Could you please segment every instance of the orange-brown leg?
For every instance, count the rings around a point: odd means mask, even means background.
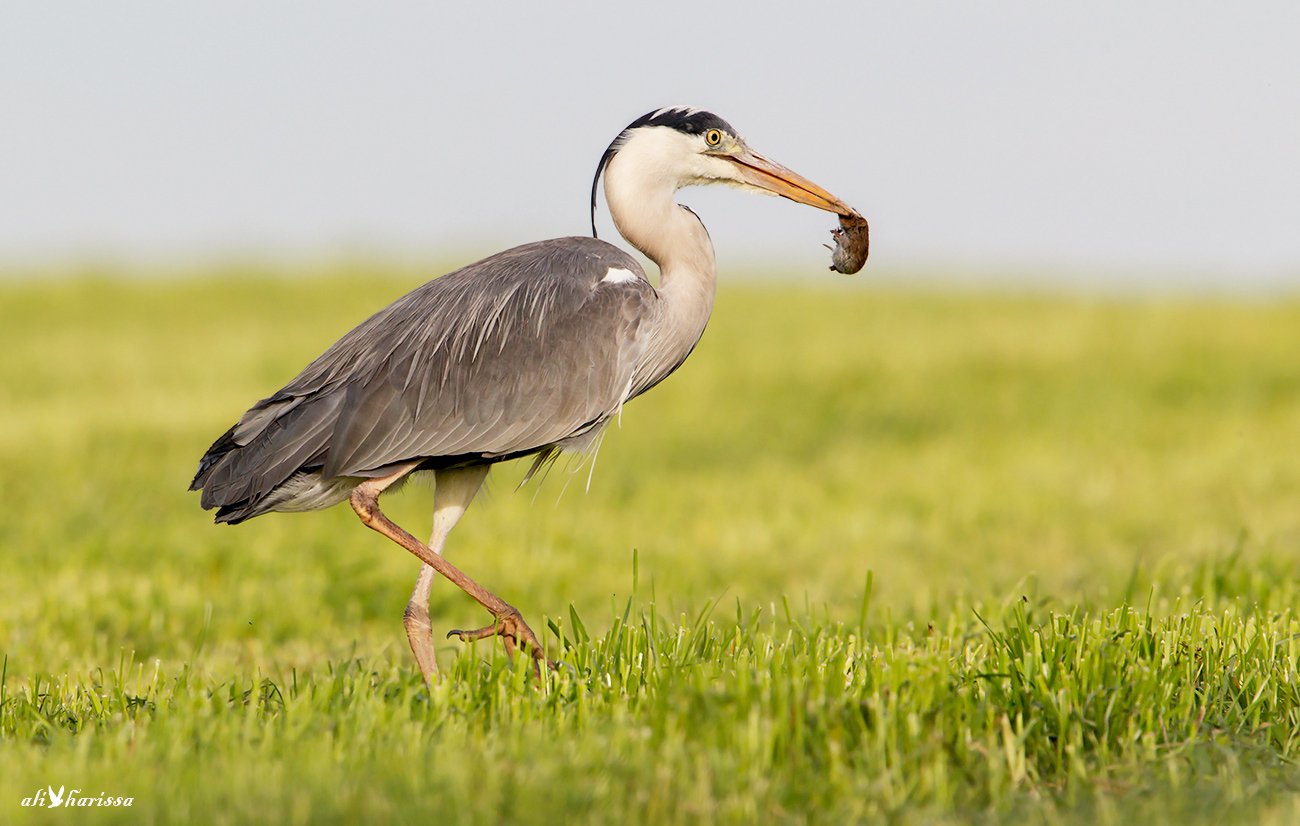
[[[349,502],[364,524],[396,542],[417,557],[433,571],[427,574],[422,570],[407,610],[410,619],[403,618],[414,653],[428,683],[437,675],[436,661],[433,657],[431,626],[428,622],[427,599],[434,572],[441,574],[463,590],[490,612],[496,620],[492,626],[472,632],[453,631],[449,636],[457,635],[464,640],[500,635],[509,654],[518,645],[534,658],[535,667],[540,675],[540,662],[547,659],[540,644],[517,610],[479,585],[440,555],[441,547],[436,552],[390,520],[378,508],[378,497],[383,491],[414,469],[414,465],[408,465],[387,476],[365,480],[352,491]],[[447,476],[448,488],[442,503],[443,517],[440,523],[437,492],[435,488],[435,537],[443,524],[442,542],[482,484],[484,473],[475,480],[469,473]],[[422,596],[425,622],[420,622],[418,604]],[[442,487],[445,471],[438,474],[437,485]]]

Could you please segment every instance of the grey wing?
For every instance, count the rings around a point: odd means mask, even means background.
[[[554,248],[541,257],[498,262],[449,286],[433,307],[417,301],[409,318],[397,320],[400,328],[417,331],[392,348],[382,368],[349,383],[323,472],[328,477],[362,474],[409,458],[480,454],[485,457],[502,456],[539,448],[579,433],[610,415],[622,401],[644,343],[642,326],[653,291],[643,278],[625,282],[603,281],[612,265],[607,256],[560,257]]]
[[[634,259],[611,245],[588,238],[566,238],[518,247],[435,280],[401,298],[347,334],[278,393],[255,406],[205,455],[191,489],[203,488],[204,507],[250,507],[300,470],[318,469],[322,478],[376,475],[395,464],[437,457],[490,460],[533,452],[596,427],[616,411],[626,397],[658,298]]]

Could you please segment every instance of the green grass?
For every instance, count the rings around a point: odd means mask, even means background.
[[[768,286],[724,289],[706,339],[679,374],[628,408],[603,445],[589,492],[585,470],[515,492],[522,468],[502,468],[453,535],[447,552],[463,569],[520,608],[566,666],[538,683],[491,644],[446,643],[439,653],[448,678],[429,696],[416,673],[399,621],[419,564],[341,509],[216,528],[185,489],[200,454],[251,402],[273,391],[350,326],[416,282],[386,273],[358,273],[317,281],[224,279],[139,284],[88,280],[0,287],[0,821],[514,823],[1293,823],[1300,817],[1300,303],[983,296]],[[20,805],[48,785],[134,799],[132,807],[69,813]],[[486,616],[444,582],[431,601],[436,630],[474,626]],[[427,532],[431,492],[415,486],[385,501],[387,511],[418,534]]]

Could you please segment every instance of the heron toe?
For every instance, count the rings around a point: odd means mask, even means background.
[[[555,662],[546,657],[543,647],[517,610],[507,605],[508,610],[497,617],[495,622],[491,625],[469,631],[456,629],[448,632],[447,638],[458,637],[463,643],[501,635],[507,653],[512,656],[516,646],[522,648],[533,658],[535,667],[540,677],[540,664],[543,660],[553,671],[557,666]]]

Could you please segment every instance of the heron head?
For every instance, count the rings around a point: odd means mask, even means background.
[[[712,112],[686,107],[672,107],[648,113],[625,128],[606,150],[599,163],[592,188],[593,235],[598,182],[614,159],[634,165],[634,174],[649,178],[661,178],[664,185],[677,189],[688,186],[719,183],[762,194],[777,195],[844,216],[857,215],[851,207],[804,177],[752,150],[730,124]]]

